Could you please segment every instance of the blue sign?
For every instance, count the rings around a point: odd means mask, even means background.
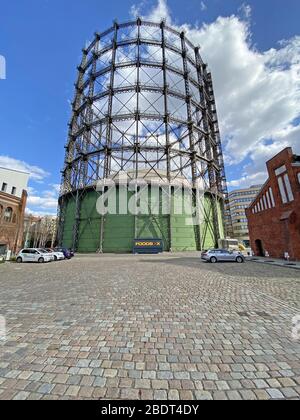
[[[164,250],[163,244],[163,240],[161,239],[135,239],[134,242],[133,253],[136,254],[156,254],[163,253],[163,248]]]

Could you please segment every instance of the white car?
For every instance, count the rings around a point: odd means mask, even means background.
[[[61,252],[57,252],[51,249],[47,248],[44,250],[51,255],[53,256],[55,262],[56,261],[64,260],[65,258],[64,254]]]
[[[16,261],[17,263],[34,262],[39,263],[43,263],[50,262],[54,260],[53,256],[42,249],[32,248],[27,248],[22,250],[21,250],[17,256]]]

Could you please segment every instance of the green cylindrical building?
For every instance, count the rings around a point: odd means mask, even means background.
[[[122,24],[114,23],[113,27],[101,34],[96,33],[93,41],[83,52],[82,61],[78,68],[78,76],[66,152],[59,205],[60,209],[59,244],[83,253],[96,252],[132,252],[134,239],[162,239],[165,251],[188,251],[204,249],[216,246],[219,238],[224,237],[224,202],[227,192],[222,151],[211,75],[201,58],[198,47],[193,46],[183,33],[177,32],[163,23],[146,22],[138,20]],[[111,209],[105,211],[109,201]]]

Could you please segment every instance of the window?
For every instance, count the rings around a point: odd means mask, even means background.
[[[264,207],[263,200],[261,197],[260,202],[260,203],[262,211],[264,210]]]
[[[284,180],[287,192],[289,202],[292,202],[294,199],[294,197],[290,182],[288,174],[285,174],[284,176]]]
[[[267,190],[266,195],[268,206],[268,208],[271,209],[272,207],[270,197],[269,190],[268,192]]]
[[[275,207],[275,202],[272,188],[270,186],[269,191],[269,192],[271,200],[272,206]]]
[[[7,207],[4,213],[4,221],[8,223],[10,223],[12,219],[13,212],[12,208],[8,207],[8,209]]]
[[[16,195],[16,187],[12,187],[11,195],[12,193],[12,195]]]
[[[7,183],[5,183],[3,182],[1,191],[4,192],[8,191],[7,190]]]
[[[298,174],[298,181],[300,185],[300,171]]]
[[[278,183],[281,196],[283,204],[285,204],[289,201],[288,200],[284,186],[283,179],[284,178],[280,177],[278,179]]]
[[[285,165],[284,165],[279,168],[275,170],[276,177],[277,176],[278,176],[282,174],[287,171],[287,169]]]
[[[266,210],[268,209],[267,200],[266,201],[266,197],[264,194],[263,198],[264,206]]]

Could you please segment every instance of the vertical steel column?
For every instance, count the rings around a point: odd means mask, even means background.
[[[205,136],[206,140],[206,149],[207,157],[210,162],[208,165],[208,171],[213,212],[213,227],[215,239],[215,245],[217,246],[220,236],[219,221],[217,203],[218,191],[218,187],[216,181],[216,171],[215,167],[218,167],[218,161],[214,161],[214,156],[213,151],[215,147],[215,141],[211,130],[209,110],[210,104],[210,90],[208,84],[208,80],[207,65],[204,63],[201,67],[202,71],[203,98],[204,112],[204,128],[207,133]]]
[[[185,34],[183,31],[180,36],[181,36],[182,55],[183,61],[184,74],[185,86],[185,92],[187,108],[187,115],[188,121],[187,121],[189,133],[190,155],[191,167],[191,171],[193,187],[194,189],[197,178],[196,167],[196,154],[194,145],[193,126],[192,114],[191,99],[190,89],[189,82],[189,74],[187,56],[187,52],[185,38]]]
[[[81,217],[81,206],[85,191],[84,187],[87,183],[88,171],[88,167],[89,163],[88,158],[86,154],[89,152],[91,140],[92,132],[91,124],[93,120],[93,100],[95,80],[94,73],[95,75],[97,64],[97,56],[99,41],[97,37],[94,49],[92,68],[92,73],[89,80],[89,86],[88,97],[84,99],[87,101],[86,110],[85,133],[84,131],[83,139],[81,161],[81,169],[80,174],[79,185],[84,189],[77,191],[75,202],[75,220],[73,228],[73,235],[72,248],[76,251],[78,250],[79,232],[80,223]]]
[[[198,207],[197,192],[198,185],[197,184],[196,154],[194,139],[194,134],[193,121],[191,99],[189,76],[188,62],[187,57],[187,51],[185,37],[185,33],[181,32],[181,39],[182,51],[184,74],[185,86],[185,90],[187,109],[187,115],[188,121],[187,121],[189,133],[189,155],[191,171],[192,181],[192,192],[193,198],[192,202],[195,209]],[[197,249],[201,251],[201,237],[200,232],[201,226],[196,224],[194,227]],[[196,211],[196,217],[198,212]]]
[[[103,176],[105,180],[111,174],[111,157],[112,149],[111,151],[112,139],[112,110],[113,106],[114,86],[115,75],[116,65],[116,59],[117,47],[118,33],[119,25],[115,20],[114,25],[114,33],[112,51],[111,73],[110,76],[110,88],[108,103],[107,127],[106,138],[106,146],[105,148],[106,152],[104,168],[104,172]],[[103,253],[104,234],[105,220],[105,216],[101,216],[100,241],[100,245],[99,252]],[[103,194],[106,191],[102,191]]]
[[[73,184],[72,179],[72,173],[73,169],[71,163],[75,155],[77,138],[76,135],[79,128],[77,119],[78,117],[78,109],[81,105],[83,101],[84,70],[87,62],[87,51],[83,49],[83,54],[81,63],[78,67],[78,74],[77,81],[75,85],[75,94],[72,106],[73,113],[69,125],[68,142],[66,146],[65,165],[63,172],[62,181],[61,196],[59,202],[59,214],[58,241],[59,245],[63,245],[63,241],[65,217],[67,203],[66,194],[71,192],[79,186]]]
[[[110,175],[111,169],[111,157],[112,149],[111,151],[112,139],[112,112],[114,92],[114,84],[116,65],[116,58],[117,46],[118,32],[119,26],[117,22],[114,22],[114,35],[112,49],[111,71],[110,78],[110,82],[108,102],[107,128],[106,139],[106,157],[104,173],[104,178],[106,178]]]
[[[165,29],[165,21],[161,21],[161,26],[162,51],[163,65],[163,84],[164,106],[164,113],[165,135],[165,142],[166,140],[165,148],[166,162],[167,172],[167,178],[169,185],[169,210],[168,225],[169,247],[172,253],[172,208],[172,200],[176,198],[172,196],[171,175],[171,164],[170,147],[169,124],[168,98],[168,91],[167,68],[166,50]]]
[[[140,56],[141,34],[141,25],[142,23],[140,18],[138,18],[136,23],[137,23],[138,32],[137,37],[137,55],[136,59],[137,65],[136,93],[136,108],[135,113],[136,125],[135,142],[134,146],[135,156],[135,179],[137,180],[139,173],[139,168],[138,161],[139,163],[140,143],[139,135],[140,115],[140,107],[139,109],[140,101],[140,93],[141,89],[140,82],[140,69],[141,65]],[[138,235],[138,216],[135,214],[134,221],[135,239]],[[135,190],[135,197],[137,197],[138,188],[136,183]]]

